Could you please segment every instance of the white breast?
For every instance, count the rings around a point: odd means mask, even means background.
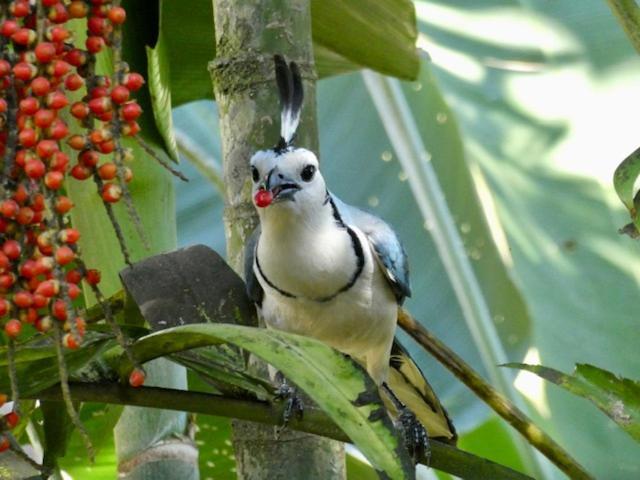
[[[365,235],[354,227],[364,253],[364,266],[355,284],[348,290],[338,294],[329,301],[319,302],[312,299],[334,294],[341,287],[348,283],[356,269],[357,263],[350,237],[343,231],[342,235],[323,235],[305,239],[305,248],[293,248],[284,241],[267,244],[267,238],[261,237],[257,252],[264,277],[254,264],[254,271],[265,293],[260,313],[269,327],[316,338],[362,362],[374,379],[381,383],[386,376],[389,353],[394,336],[397,314],[397,302],[374,256]],[[268,284],[265,277],[279,289],[295,294],[296,298],[287,297]],[[277,266],[286,264],[286,269]]]

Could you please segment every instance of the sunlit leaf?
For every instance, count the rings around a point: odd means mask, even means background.
[[[392,478],[405,478],[412,467],[405,451],[399,442],[394,428],[385,413],[377,393],[377,388],[362,369],[339,353],[320,342],[309,338],[270,330],[222,324],[200,324],[173,328],[152,334],[139,340],[133,347],[136,358],[143,361],[167,354],[204,346],[228,342],[250,351],[277,368],[289,379],[302,389],[336,422],[377,468],[383,471]],[[126,362],[123,362],[123,369],[127,368]]]
[[[566,374],[562,372],[548,367],[518,363],[511,363],[504,366],[529,371],[563,388],[576,395],[586,398],[594,404],[633,438],[640,443],[640,382],[625,378],[619,377],[610,372],[588,364],[578,364],[573,374]]]

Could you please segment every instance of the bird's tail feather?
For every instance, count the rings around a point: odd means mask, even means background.
[[[392,348],[387,384],[400,401],[413,412],[426,429],[428,436],[455,445],[457,439],[457,435],[454,427],[447,413],[431,387],[418,367],[411,359],[408,354],[396,339]],[[386,406],[393,416],[397,416],[398,411],[388,393],[381,389],[382,398]]]

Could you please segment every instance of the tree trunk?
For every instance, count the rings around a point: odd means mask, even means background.
[[[312,54],[310,9],[309,0],[246,0],[240,3],[233,0],[213,0],[216,37],[216,59],[210,67],[219,114],[223,151],[225,189],[225,211],[224,215],[228,262],[238,272],[242,272],[244,243],[257,224],[257,216],[250,199],[251,187],[249,171],[249,159],[256,150],[273,147],[279,138],[279,105],[273,65],[273,54],[279,53],[299,63],[304,81],[305,101],[297,144],[318,152],[315,99],[315,73]],[[239,421],[233,421],[233,440],[237,463],[238,477],[242,479],[338,479],[345,478],[344,449],[341,443],[324,438],[287,430],[276,440],[274,427]]]

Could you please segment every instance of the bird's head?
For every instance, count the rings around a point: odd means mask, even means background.
[[[278,144],[273,148],[256,152],[250,160],[250,166],[253,185],[252,190],[253,200],[262,217],[267,209],[271,211],[288,211],[292,213],[307,213],[316,206],[322,205],[326,197],[326,185],[320,172],[318,159],[314,153],[304,148],[296,148],[293,144],[303,102],[303,88],[299,69],[294,62],[287,64],[283,57],[276,55],[274,59],[276,75],[282,109],[281,118],[281,134]]]

